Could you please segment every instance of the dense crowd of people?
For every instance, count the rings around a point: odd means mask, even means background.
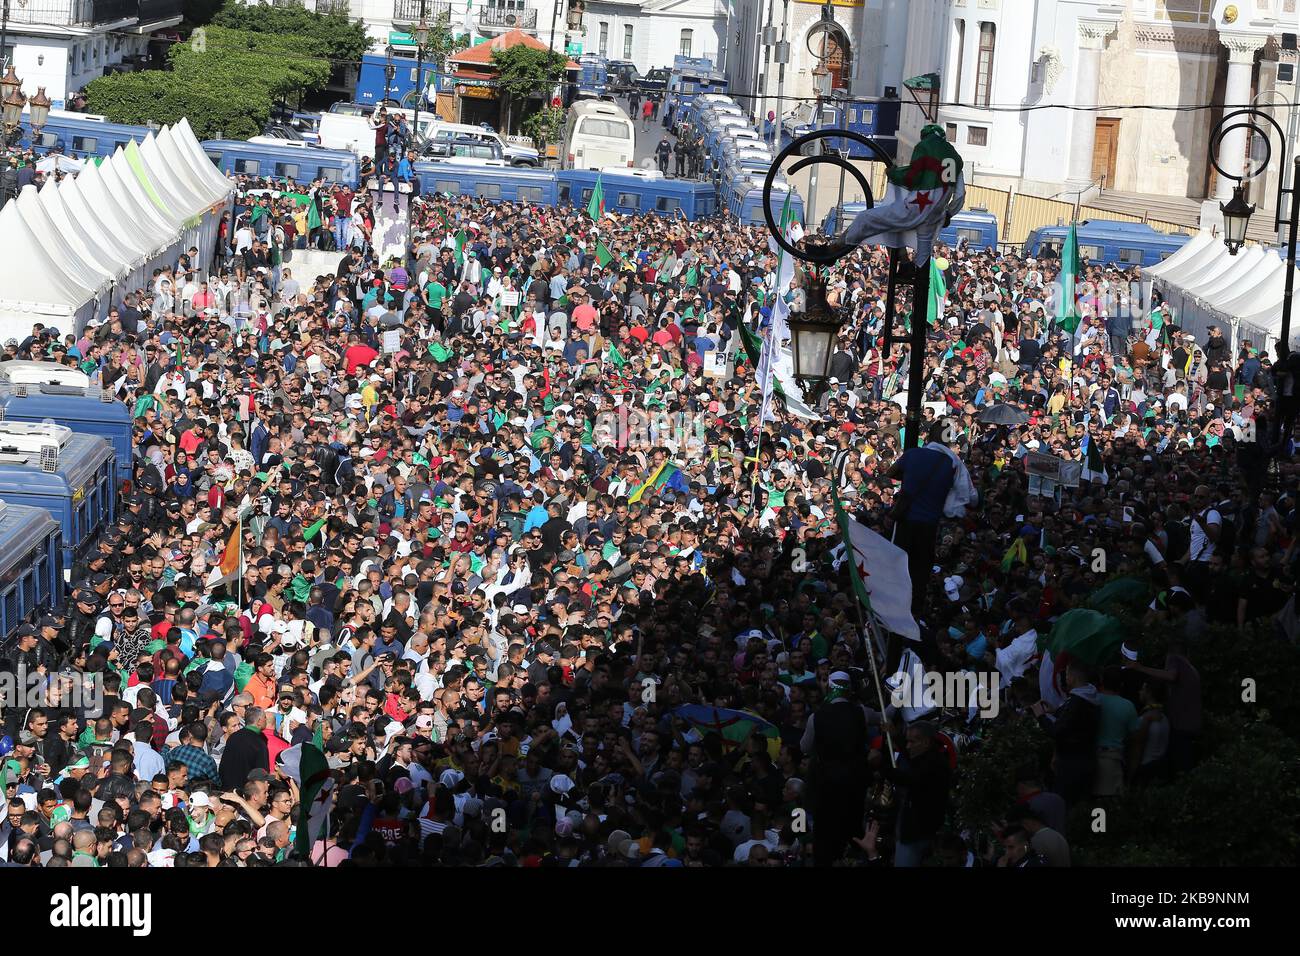
[[[1135,269],[1089,266],[1078,298],[1085,318],[1071,335],[1053,319],[1056,263],[964,247],[938,250],[948,296],[926,339],[926,381],[909,384],[906,347],[884,348],[886,250],[864,246],[828,270],[827,301],[844,316],[826,391],[807,407],[777,398],[765,423],[746,329],[764,339],[779,288],[766,232],[731,222],[588,216],[582,211],[432,195],[415,203],[409,260],[381,263],[370,254],[366,192],[248,181],[213,261],[196,249],[114,309],[106,323],[61,337],[39,327],[3,355],[75,364],[133,408],[137,466],[118,519],[74,572],[70,604],[22,628],[2,657],[47,677],[45,706],[5,709],[7,809],[0,850],[10,866],[527,865],[531,866],[1070,865],[1068,810],[1183,771],[1196,762],[1201,698],[1193,658],[1209,623],[1284,627],[1292,589],[1295,472],[1265,467],[1281,436],[1263,417],[1291,397],[1295,372],[1253,345],[1184,334]],[[952,790],[983,724],[946,710],[909,720],[875,684],[899,667],[905,644],[933,671],[998,674],[1003,716],[1034,714],[1055,746],[1050,762],[1027,752],[987,846],[953,824]],[[1119,574],[1147,582],[1148,615],[1174,633],[1166,659],[1144,660],[1127,644],[1112,661],[1042,664],[1039,634]],[[919,643],[864,635],[846,563],[836,563],[836,496],[859,522],[909,547]],[[323,228],[347,251],[330,274],[306,275],[284,256]],[[904,395],[910,384],[925,389],[924,447],[905,452]],[[946,515],[953,453],[969,472],[979,503]],[[1027,456],[1054,456],[1084,476],[1069,486],[1034,479]],[[67,707],[67,687],[85,674],[103,687],[102,707]],[[300,770],[315,747],[326,755],[329,787]],[[306,826],[315,793],[330,811]],[[807,308],[807,288],[796,282],[790,307]]]

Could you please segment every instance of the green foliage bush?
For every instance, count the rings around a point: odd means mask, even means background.
[[[121,74],[96,79],[87,86],[88,109],[115,122],[142,124],[150,120],[165,125],[187,116],[198,138],[212,138],[219,132],[227,138],[245,139],[260,133],[268,118],[273,102],[299,89],[320,90],[329,79],[330,63],[319,55],[326,49],[320,39],[310,37],[280,36],[210,26],[189,42],[174,44],[169,53],[171,70]]]

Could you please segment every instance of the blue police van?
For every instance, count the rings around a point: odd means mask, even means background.
[[[26,147],[33,147],[37,153],[59,152],[79,160],[111,157],[118,148],[125,148],[130,141],[142,142],[150,131],[148,127],[113,123],[100,115],[57,110],[50,110],[46,123],[38,136],[25,123],[22,129],[21,144]]]
[[[674,59],[673,68],[669,77],[666,102],[678,107],[692,102],[696,96],[703,94],[719,94],[728,92],[729,81],[726,75],[715,68],[713,62],[708,58],[677,55]]]
[[[437,75],[437,64],[432,57],[425,57],[419,73],[422,84],[417,81],[417,60],[415,46],[406,47],[394,46],[391,63],[394,68],[393,80],[389,81],[386,76],[386,68],[390,62],[387,56],[381,53],[368,53],[363,55],[352,100],[356,103],[377,106],[382,103],[414,108],[417,88],[426,89],[435,82]]]
[[[433,194],[468,195],[492,201],[505,201],[552,205],[556,202],[556,180],[554,171],[512,166],[505,160],[488,160],[465,158],[453,158],[434,162],[417,162],[413,170],[421,194]]]
[[[62,527],[64,575],[70,575],[72,567],[93,544],[99,532],[115,522],[118,500],[116,456],[109,442],[97,436],[76,434],[68,427],[50,422],[37,424],[3,420],[0,424],[0,497],[11,503],[44,508]]]
[[[679,212],[689,221],[712,216],[717,210],[717,199],[712,185],[705,182],[667,178],[657,170],[619,168],[615,170],[581,170],[573,169],[557,171],[557,203],[585,207],[590,200],[598,175],[601,180],[606,210],[622,215],[655,214],[674,218]]]
[[[133,434],[130,410],[107,390],[91,385],[89,377],[79,370],[52,362],[10,361],[0,363],[0,419],[36,423],[50,421],[69,427],[75,432],[98,436],[107,440],[114,449],[119,479],[128,481],[133,471]]]
[[[735,180],[726,195],[727,209],[742,225],[766,227],[766,220],[763,210],[763,190],[761,181],[752,178]],[[779,223],[787,196],[790,200],[790,208],[796,220],[802,223],[804,219],[804,203],[798,193],[787,185],[774,184],[770,199],[773,221]]]
[[[1126,267],[1156,265],[1176,252],[1192,238],[1186,233],[1168,234],[1157,231],[1147,224],[1106,220],[1087,220],[1077,224],[1076,238],[1080,259],[1093,263]],[[1033,229],[1024,245],[1025,256],[1055,258],[1059,256],[1069,231],[1068,224]]]
[[[61,529],[48,510],[0,499],[0,637],[7,639],[13,636],[18,627],[38,613],[61,606],[64,599],[64,555]]]
[[[803,103],[781,119],[781,149],[785,148],[795,139],[814,131],[826,129],[844,129],[872,138],[893,158],[897,153],[897,135],[901,102],[895,99],[881,100],[858,99],[837,94],[819,103]],[[855,141],[849,140],[826,139],[819,142],[825,150],[836,150],[847,147],[849,158],[864,159],[878,158],[875,153]]]
[[[577,92],[599,97],[609,94],[609,66],[607,58],[594,54],[583,54],[578,57],[579,75],[577,82]]]
[[[491,201],[522,202],[543,205],[569,204],[585,207],[590,200],[597,178],[601,180],[607,210],[621,215],[654,214],[672,217],[679,213],[689,220],[704,218],[716,213],[717,199],[713,186],[709,183],[664,177],[659,171],[621,167],[601,170],[553,170],[513,167],[503,161],[454,158],[449,160],[416,163],[415,174],[422,194],[431,193],[474,196]]]
[[[201,145],[208,157],[222,173],[265,178],[287,178],[304,185],[319,177],[330,183],[341,183],[354,188],[358,185],[358,155],[346,150],[327,149],[309,144],[286,141],[275,143],[228,140],[206,140]]]

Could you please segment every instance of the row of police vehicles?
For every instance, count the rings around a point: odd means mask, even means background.
[[[128,408],[112,394],[97,387],[81,370],[48,361],[0,361],[0,638],[8,639],[22,623],[63,603],[73,567],[94,547],[101,532],[116,522],[123,482],[132,476],[132,421]]]

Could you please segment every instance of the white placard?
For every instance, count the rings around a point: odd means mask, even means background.
[[[383,349],[385,353],[395,353],[401,349],[401,329],[386,329],[382,335]]]

